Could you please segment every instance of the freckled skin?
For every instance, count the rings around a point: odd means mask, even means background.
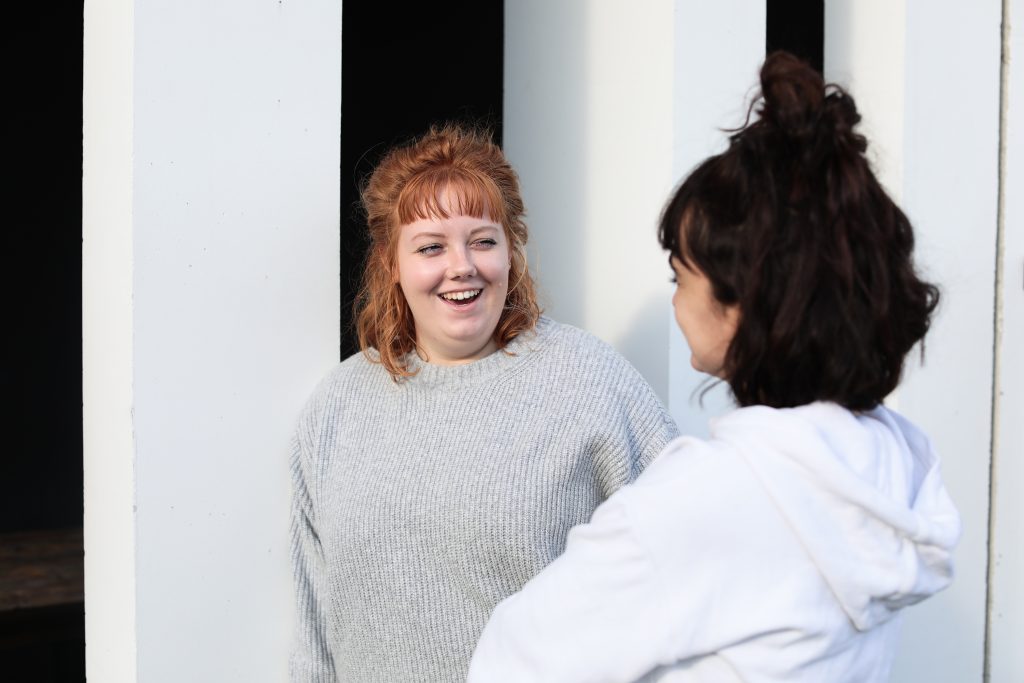
[[[509,248],[504,229],[486,215],[479,218],[453,213],[449,218],[427,218],[401,226],[399,230],[396,279],[413,314],[419,351],[429,362],[446,365],[466,363],[487,356],[498,348],[493,336],[505,304],[510,266]],[[476,300],[459,305],[443,300],[440,294],[482,289]]]

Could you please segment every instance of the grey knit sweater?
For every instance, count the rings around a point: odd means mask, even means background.
[[[290,459],[293,482],[292,556],[298,607],[298,627],[290,663],[292,681],[464,682],[473,648],[493,608],[561,553],[569,528],[586,521],[600,502],[629,481],[676,435],[676,428],[649,387],[630,364],[609,346],[583,331],[542,318],[535,332],[521,335],[506,349],[467,365],[444,367],[410,359],[418,375],[396,384],[381,366],[358,354],[341,363],[319,386],[301,416]]]

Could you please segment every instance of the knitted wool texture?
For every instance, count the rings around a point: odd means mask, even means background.
[[[292,555],[299,623],[290,661],[292,681],[430,681],[464,681],[475,644],[493,608],[561,553],[569,529],[585,521],[605,498],[632,479],[676,436],[676,428],[652,391],[632,366],[608,345],[580,330],[542,318],[534,332],[523,334],[503,350],[465,366],[436,366],[410,358],[417,375],[395,384],[383,368],[358,354],[342,362],[321,384],[303,411],[292,446],[291,469],[293,484]]]

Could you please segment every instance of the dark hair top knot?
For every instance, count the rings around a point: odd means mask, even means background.
[[[787,53],[776,52],[769,56],[763,66],[760,74],[761,94],[763,101],[758,113],[761,119],[785,133],[798,136],[806,134],[812,126],[816,124],[825,98],[825,88],[823,80],[817,72],[804,66],[798,59]]]
[[[860,152],[866,151],[866,140],[852,129],[862,120],[853,100],[839,85],[826,84],[819,73],[791,54],[784,52],[774,52],[766,59],[760,74],[761,93],[757,113],[762,126],[785,138],[810,144],[816,142],[850,147]]]
[[[702,162],[683,182],[664,210],[659,228],[660,244],[683,263],[707,275],[718,303],[739,308],[740,321],[725,358],[724,374],[739,405],[797,406],[816,401],[833,401],[853,410],[871,409],[898,385],[906,355],[926,333],[939,296],[937,288],[919,278],[912,261],[914,238],[910,222],[877,180],[865,155],[867,140],[854,129],[860,119],[853,97],[837,85],[827,85],[813,68],[788,53],[774,53],[766,59],[760,74],[761,94],[751,108],[747,124],[732,132],[729,149]]]

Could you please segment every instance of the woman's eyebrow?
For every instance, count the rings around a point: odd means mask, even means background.
[[[420,232],[413,235],[412,239],[415,240],[421,238],[442,239],[446,236],[442,233],[432,232]]]
[[[492,225],[488,224],[489,225],[480,226],[475,228],[471,231],[470,235],[476,234],[479,232],[491,230],[497,230],[500,228],[496,225]]]

